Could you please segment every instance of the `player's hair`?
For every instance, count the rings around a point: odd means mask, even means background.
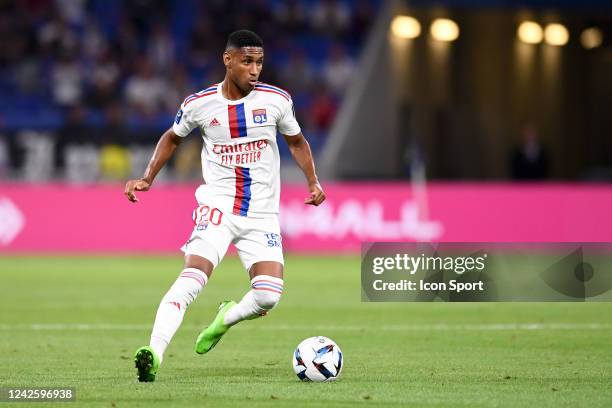
[[[255,33],[249,30],[239,30],[231,33],[228,37],[226,45],[226,50],[230,48],[255,47],[263,47],[263,40]]]

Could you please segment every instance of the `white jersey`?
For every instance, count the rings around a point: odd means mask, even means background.
[[[202,154],[202,168],[206,189],[207,199],[223,212],[229,212],[237,215],[255,217],[264,217],[278,214],[280,194],[280,159],[276,137],[278,132],[291,137],[299,134],[301,130],[295,118],[291,97],[287,92],[277,87],[259,82],[247,96],[239,100],[228,100],[221,95],[222,83],[217,84],[186,98],[176,116],[173,128],[175,135],[186,137],[196,126],[200,129],[204,143]]]

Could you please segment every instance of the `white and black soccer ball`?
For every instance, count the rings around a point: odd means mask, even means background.
[[[338,378],[342,370],[343,364],[343,355],[340,349],[336,343],[330,339],[322,336],[318,336],[305,339],[299,344],[294,352],[293,359],[293,367],[294,371],[300,380],[304,381],[321,382],[332,381]]]

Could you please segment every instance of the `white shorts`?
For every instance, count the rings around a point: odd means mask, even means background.
[[[195,227],[187,243],[180,249],[187,255],[191,254],[200,256],[210,261],[215,268],[222,260],[230,244],[233,243],[237,249],[238,254],[245,269],[249,271],[253,264],[262,261],[273,261],[284,264],[282,249],[282,241],[278,216],[266,218],[251,218],[222,212],[218,209],[205,204],[196,208],[193,213]]]

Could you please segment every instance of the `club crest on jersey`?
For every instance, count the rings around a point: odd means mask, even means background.
[[[180,124],[181,118],[182,120],[183,112],[180,108],[176,115],[175,120],[175,122],[177,125]]]
[[[252,111],[254,123],[259,124],[267,122],[267,120],[266,109],[256,109]]]

